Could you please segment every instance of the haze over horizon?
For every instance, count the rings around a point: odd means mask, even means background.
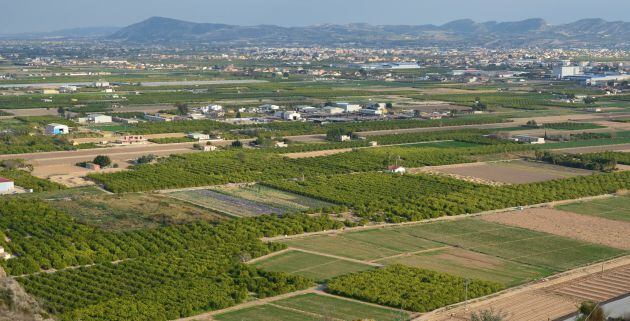
[[[316,2],[304,0],[217,0],[211,2],[200,0],[180,0],[176,2],[171,0],[117,0],[77,5],[76,1],[58,0],[53,7],[45,0],[23,0],[4,7],[0,14],[0,34],[56,31],[62,29],[82,27],[117,26],[121,27],[138,22],[153,16],[159,16],[190,21],[246,25],[270,24],[284,26],[302,26],[329,23],[333,24],[364,23],[384,25],[402,25],[440,24],[459,19],[471,19],[479,22],[488,21],[513,21],[531,18],[542,18],[552,24],[560,24],[587,18],[601,18],[609,21],[628,20],[627,14],[630,10],[630,0],[610,0],[606,2],[607,10],[602,10],[600,3],[583,0],[533,0],[521,3],[502,0],[427,0],[420,2],[412,0],[391,0],[387,2],[372,0],[347,0],[343,1],[321,0]]]

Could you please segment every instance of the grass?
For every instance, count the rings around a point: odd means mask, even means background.
[[[547,269],[514,262],[488,255],[457,248],[445,248],[384,260],[378,262],[388,264],[399,264],[442,272],[462,277],[467,277],[500,283],[505,286],[509,287],[524,283],[533,280],[542,276],[551,274],[551,271]]]
[[[306,294],[274,302],[275,305],[302,310],[311,313],[324,315],[324,317],[347,320],[358,320],[367,319],[379,321],[392,320],[405,320],[409,318],[408,313],[361,303],[359,302],[342,299],[336,297],[314,294]]]
[[[373,229],[370,230],[340,234],[331,236],[326,235],[303,238],[284,241],[284,243],[292,247],[346,257],[361,260],[373,260],[380,259],[409,252],[421,251],[442,246],[440,244],[406,234],[400,233],[393,229]]]
[[[243,320],[278,321],[293,321],[322,320],[345,320],[349,321],[366,319],[380,321],[409,320],[410,316],[407,312],[402,312],[387,308],[362,303],[332,296],[312,293],[308,293],[262,305],[221,314],[212,318],[219,321],[239,321]]]
[[[103,195],[106,193],[95,186],[86,186],[82,187],[70,188],[54,191],[43,192],[31,194],[19,194],[19,197],[28,199],[33,198],[37,198],[49,200],[54,200],[71,198],[75,198],[83,196],[98,195]]]
[[[135,193],[137,194],[111,195],[92,195],[70,196],[71,200],[63,199],[49,201],[54,207],[70,214],[82,223],[114,231],[144,228],[150,228],[175,224],[181,224],[193,222],[200,220],[211,221],[218,221],[223,219],[220,215],[184,202],[158,195]]]
[[[619,197],[609,198],[591,201],[574,203],[555,207],[560,210],[572,212],[579,214],[601,217],[603,218],[622,221],[630,221],[630,196],[621,196]]]
[[[269,321],[297,321],[320,320],[324,320],[323,316],[313,316],[301,312],[285,309],[271,305],[260,305],[262,306],[257,306],[226,313],[213,317],[214,320],[223,321],[241,321],[246,320]]]
[[[544,233],[487,222],[477,219],[466,219],[457,221],[418,225],[401,228],[401,232],[442,243],[498,257],[519,263],[531,265],[554,271],[563,271],[590,263],[614,257],[623,254],[621,250]]]
[[[266,270],[281,272],[285,272],[295,274],[314,279],[318,282],[323,282],[334,277],[350,273],[367,270],[373,268],[369,265],[354,262],[298,251],[289,251],[284,253],[270,257],[261,261],[254,263],[255,266]]]
[[[475,219],[463,219],[455,221],[375,229],[331,235],[320,235],[282,241],[290,247],[388,265],[399,264],[444,272],[463,277],[471,277],[500,283],[506,286],[513,286],[576,267],[615,257],[624,253],[620,250],[536,231],[502,225]]]

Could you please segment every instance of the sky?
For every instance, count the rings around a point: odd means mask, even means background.
[[[457,19],[468,18],[478,21],[512,21],[535,17],[543,18],[554,25],[584,18],[602,18],[608,20],[630,20],[630,0],[607,0],[603,1],[581,0],[376,0],[98,0],[0,0],[0,34],[53,31],[68,28],[102,26],[125,26],[153,16],[160,16],[198,22],[223,23],[241,25],[274,24],[284,26],[301,26],[327,23],[340,24],[359,22],[374,24],[440,24]]]

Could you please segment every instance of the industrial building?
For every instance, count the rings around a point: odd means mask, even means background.
[[[90,114],[86,116],[88,117],[82,117],[78,118],[78,122],[81,123],[92,123],[96,124],[105,123],[112,123],[113,120],[111,116],[107,115],[99,114]]]

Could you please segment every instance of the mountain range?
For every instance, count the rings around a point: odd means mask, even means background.
[[[70,38],[74,35],[84,38],[135,44],[164,45],[186,44],[228,46],[345,46],[386,47],[424,47],[431,46],[454,47],[567,47],[590,48],[595,47],[630,48],[630,22],[617,21],[611,22],[600,19],[585,19],[566,24],[552,25],[539,18],[535,18],[512,22],[500,22],[492,21],[479,23],[469,19],[456,20],[442,25],[375,25],[360,23],[342,25],[326,24],[301,27],[285,27],[273,25],[242,26],[225,24],[197,23],[161,17],[153,17],[141,22],[122,28],[105,27],[101,28],[67,30],[39,36]]]

